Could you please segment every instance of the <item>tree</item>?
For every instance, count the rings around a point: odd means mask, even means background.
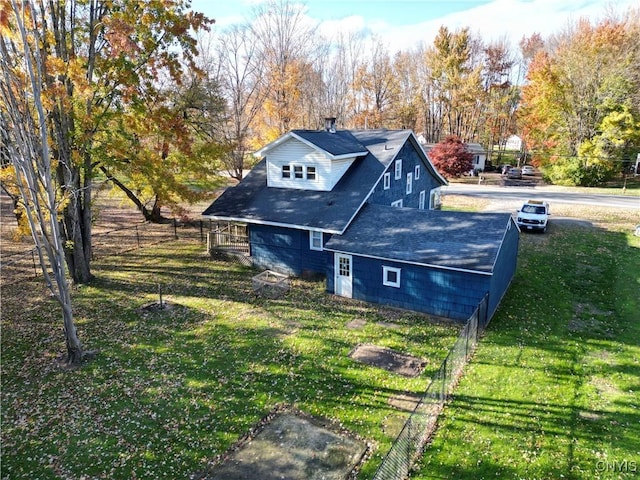
[[[615,173],[638,147],[640,108],[634,100],[640,87],[640,79],[637,73],[640,66],[640,50],[637,39],[640,26],[640,16],[636,13],[623,19],[607,18],[595,25],[584,19],[568,26],[566,30],[548,41],[546,50],[538,52],[530,65],[527,78],[528,82],[523,88],[522,104],[518,117],[527,143],[537,151],[536,158],[547,177],[556,182],[590,185],[600,183]]]
[[[196,43],[188,32],[206,26],[208,20],[201,15],[186,11],[187,1],[156,0],[152,2],[106,2],[98,0],[71,0],[64,2],[47,2],[40,0],[35,9],[33,1],[21,2],[35,27],[26,44],[31,51],[38,49],[42,60],[43,106],[47,114],[45,118],[50,137],[56,177],[62,195],[61,230],[67,265],[74,283],[87,283],[92,277],[90,266],[91,257],[92,187],[96,168],[110,157],[98,154],[115,148],[109,141],[120,142],[120,138],[109,133],[121,122],[119,118],[134,106],[153,103],[149,100],[156,97],[161,77],[178,78],[182,68],[180,51],[186,61],[192,63]],[[4,0],[2,12],[9,11],[10,0]],[[18,55],[15,51],[7,51],[11,57]]]
[[[453,135],[449,135],[441,142],[435,145],[427,154],[436,168],[445,178],[458,177],[472,169],[473,165],[473,155],[468,152],[464,144],[460,138]]]
[[[236,26],[221,35],[216,44],[215,58],[207,58],[200,64],[207,75],[216,79],[224,105],[224,120],[218,123],[218,128],[204,128],[203,135],[210,140],[217,138],[224,139],[222,158],[223,166],[232,177],[241,180],[245,166],[245,161],[251,145],[251,128],[263,106],[269,91],[264,79],[265,65],[260,59],[260,54],[254,32],[247,26]]]
[[[16,2],[0,2],[0,7],[6,14],[0,18],[0,76],[0,131],[6,154],[15,171],[15,179],[37,251],[44,278],[48,288],[62,309],[62,313],[68,364],[78,365],[86,354],[79,339],[73,318],[70,288],[66,278],[64,240],[58,219],[58,203],[60,199],[55,189],[54,167],[49,147],[50,139],[42,89],[47,74],[45,63],[47,59],[39,48],[33,48],[32,39],[40,37],[32,6],[29,2]]]

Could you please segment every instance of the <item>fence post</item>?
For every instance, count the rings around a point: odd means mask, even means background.
[[[140,247],[140,239],[139,234],[138,225],[135,226],[136,234],[137,244],[138,250]]]
[[[200,239],[201,243],[204,243],[204,230],[203,221],[201,220],[199,221],[200,229]]]
[[[173,218],[174,237],[176,239],[178,239],[177,228],[177,223],[176,218]]]

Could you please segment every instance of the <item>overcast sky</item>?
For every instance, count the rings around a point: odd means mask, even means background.
[[[585,17],[595,21],[601,18],[609,11],[624,12],[630,7],[637,5],[637,0],[616,0],[615,4],[607,0],[308,0],[300,2],[306,6],[306,14],[311,21],[319,23],[322,32],[330,36],[337,31],[358,31],[379,36],[392,52],[401,49],[409,49],[423,42],[430,45],[441,24],[453,30],[468,26],[473,33],[478,33],[487,41],[505,37],[512,41],[512,46],[517,48],[517,42],[524,36],[537,32],[544,37],[561,30],[570,21]],[[255,6],[264,0],[193,0],[192,8],[216,20],[217,28],[245,22],[251,18]]]

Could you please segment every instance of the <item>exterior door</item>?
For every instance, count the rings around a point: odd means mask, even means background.
[[[352,298],[352,259],[351,255],[336,253],[335,256],[335,294],[344,297]]]

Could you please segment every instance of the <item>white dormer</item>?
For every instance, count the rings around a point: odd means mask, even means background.
[[[368,154],[367,150],[361,151],[337,154],[332,154],[294,132],[290,132],[257,152],[256,155],[266,157],[268,187],[306,190],[331,191],[358,156]],[[327,133],[328,136],[336,133]]]

